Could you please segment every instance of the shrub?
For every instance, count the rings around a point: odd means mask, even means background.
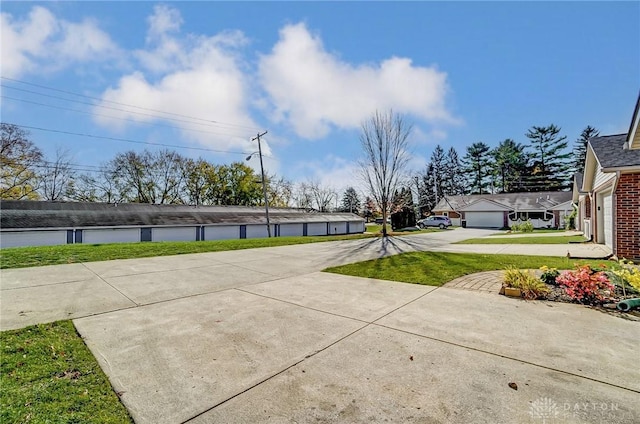
[[[514,267],[509,267],[504,272],[504,285],[507,287],[519,288],[522,293],[522,297],[529,300],[543,297],[550,291],[548,287],[534,275],[531,271],[518,269]]]
[[[556,279],[560,274],[560,272],[555,268],[549,268],[546,266],[542,266],[541,268],[542,274],[540,278],[544,283],[552,285],[557,285]]]
[[[604,271],[593,271],[589,265],[576,266],[576,270],[563,272],[558,276],[556,280],[558,284],[564,286],[565,292],[573,299],[584,304],[596,304],[601,303],[607,299],[605,291],[612,292],[615,287],[611,284]]]
[[[533,223],[529,220],[526,221],[519,224],[513,224],[511,227],[511,231],[516,232],[530,233],[533,232],[534,228]]]
[[[632,262],[623,259],[618,262],[619,267],[613,268],[608,272],[608,274],[612,282],[624,289],[625,284],[631,285],[631,292],[640,292],[640,268]]]

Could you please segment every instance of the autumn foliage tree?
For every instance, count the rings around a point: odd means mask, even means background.
[[[38,170],[42,161],[42,152],[29,138],[29,132],[13,124],[1,123],[0,128],[1,136],[0,159],[0,198],[18,200],[23,199],[36,200],[40,198],[37,191],[39,183]]]

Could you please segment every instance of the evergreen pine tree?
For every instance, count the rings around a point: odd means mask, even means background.
[[[560,136],[561,128],[552,124],[546,127],[534,126],[525,134],[530,141],[531,157],[531,173],[527,181],[527,185],[528,191],[555,191],[564,189],[570,186],[570,163],[571,153],[566,151],[568,143],[565,136]]]

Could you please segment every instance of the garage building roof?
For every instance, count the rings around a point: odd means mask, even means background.
[[[266,224],[265,209],[261,208],[230,206],[200,206],[176,205],[93,203],[76,202],[16,201],[0,201],[0,230],[34,228],[75,228],[98,227],[207,225],[229,225]],[[294,209],[273,208],[269,210],[270,222],[274,224],[325,222],[363,221],[362,217],[349,213],[317,213]]]

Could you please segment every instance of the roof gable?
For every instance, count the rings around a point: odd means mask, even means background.
[[[464,211],[506,211],[511,210],[509,206],[487,198],[483,198],[475,201],[458,209]]]
[[[619,134],[617,135],[603,136],[591,138],[588,143],[595,158],[602,168],[603,173],[612,172],[619,170],[632,169],[636,168],[640,171],[640,149],[636,150],[631,150],[624,147],[627,140],[627,134]],[[585,162],[585,177],[587,173],[587,165],[594,165],[589,163],[589,154],[587,154],[587,158]]]

